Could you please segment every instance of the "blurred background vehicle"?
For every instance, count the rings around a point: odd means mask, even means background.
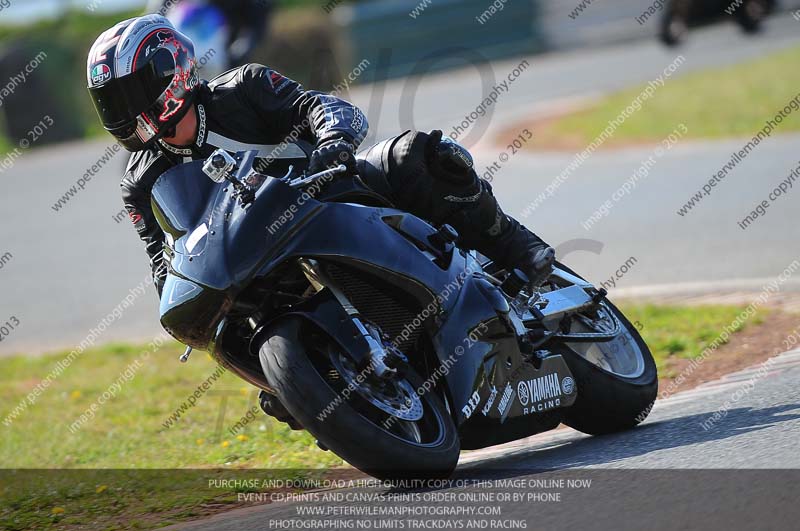
[[[205,58],[203,77],[210,79],[231,68],[249,62],[251,55],[267,34],[270,16],[274,7],[272,0],[231,0],[227,1],[183,0],[154,0],[148,3],[145,11],[163,14],[182,32],[191,38],[195,44],[195,53],[198,58]]]
[[[676,45],[684,40],[688,32],[689,27],[702,24],[728,16],[732,16],[746,33],[754,33],[760,30],[767,15],[776,7],[776,0],[710,0],[706,1],[688,0],[671,0],[662,19],[660,36],[666,45]]]

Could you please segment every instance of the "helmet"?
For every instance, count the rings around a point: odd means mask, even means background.
[[[123,21],[100,35],[90,50],[87,62],[88,90],[105,129],[119,140],[120,144],[130,151],[144,150],[174,128],[190,109],[199,81],[192,41],[174,28],[167,18],[159,15],[148,15]]]

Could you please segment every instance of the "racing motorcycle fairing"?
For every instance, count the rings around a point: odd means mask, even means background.
[[[232,313],[249,288],[292,262],[312,259],[323,267],[341,267],[356,277],[377,278],[390,290],[414,300],[416,308],[427,311],[419,325],[431,339],[440,377],[431,385],[442,390],[468,448],[485,446],[519,431],[528,436],[558,423],[557,409],[571,404],[576,396],[567,365],[557,353],[534,359],[520,350],[519,323],[509,317],[509,305],[497,285],[489,281],[477,259],[441,238],[438,230],[422,220],[397,209],[327,201],[324,186],[311,193],[307,189],[292,187],[285,179],[253,174],[251,156],[239,153],[238,181],[251,183],[252,201],[243,201],[231,182],[216,183],[202,173],[203,160],[181,165],[161,175],[152,192],[155,216],[165,232],[169,272],[161,297],[161,324],[177,339],[193,347],[211,352],[219,362],[255,385],[268,388],[256,355],[235,337],[241,332],[230,321]],[[291,309],[329,334],[357,361],[362,363],[369,350],[353,331],[352,317],[325,288]],[[338,182],[338,202],[346,199]]]

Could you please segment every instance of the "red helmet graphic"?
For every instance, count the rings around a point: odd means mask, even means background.
[[[138,151],[146,148],[162,137],[182,119],[190,108],[199,82],[193,43],[189,38],[177,31],[165,17],[158,15],[147,15],[122,22],[103,33],[90,49],[87,64],[88,89],[103,125],[128,151]]]

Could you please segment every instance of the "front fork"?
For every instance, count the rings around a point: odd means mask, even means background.
[[[385,346],[381,331],[371,324],[362,319],[358,310],[352,304],[343,292],[330,278],[315,259],[299,258],[298,263],[303,273],[317,292],[328,289],[332,296],[337,300],[348,316],[366,348],[366,356],[351,352],[362,370],[371,364],[374,374],[379,378],[388,379],[398,375],[397,367],[408,360],[396,349]]]

